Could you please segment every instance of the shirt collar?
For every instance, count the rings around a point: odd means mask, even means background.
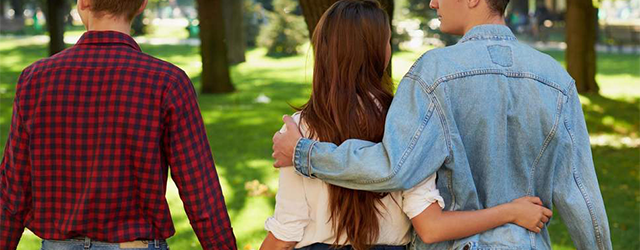
[[[141,51],[140,47],[134,39],[130,36],[124,33],[119,32],[115,31],[86,31],[81,37],[78,41],[76,45],[93,44],[123,44],[131,47],[136,50]]]
[[[473,40],[516,40],[516,38],[512,31],[506,26],[502,25],[489,24],[487,25],[479,25],[474,27],[465,34],[459,42],[462,43]]]

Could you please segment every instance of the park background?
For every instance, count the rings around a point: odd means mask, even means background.
[[[175,64],[186,71],[199,93],[199,102],[239,249],[258,249],[267,232],[263,228],[264,220],[273,213],[279,173],[271,166],[271,136],[280,128],[282,115],[294,112],[289,105],[300,106],[309,98],[314,56],[309,44],[309,29],[333,0],[149,0],[149,5],[142,16],[135,19],[132,33],[144,52]],[[640,149],[639,121],[640,117],[640,0],[512,0],[507,13],[507,22],[520,40],[553,57],[567,68],[577,82],[591,140],[595,165],[608,214],[614,249],[640,249]],[[72,0],[0,0],[0,149],[3,153],[8,133],[16,82],[21,70],[32,63],[73,45],[84,31]],[[434,11],[429,9],[427,0],[380,0],[392,16],[393,40],[392,76],[396,85],[419,55],[428,50],[456,43],[458,37],[441,34],[438,30],[439,23]],[[167,241],[172,249],[201,249],[186,216],[175,185],[170,181],[167,196],[177,233]],[[572,242],[557,212],[549,227],[554,249],[574,249]],[[26,229],[18,249],[39,249],[42,240]]]

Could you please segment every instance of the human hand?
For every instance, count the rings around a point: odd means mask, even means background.
[[[505,205],[509,206],[509,214],[511,217],[511,222],[527,229],[538,234],[544,226],[544,223],[548,222],[553,213],[552,211],[543,206],[542,201],[537,197],[532,197],[526,196],[515,200]]]
[[[277,168],[282,167],[293,166],[292,158],[294,153],[295,147],[298,141],[302,136],[296,123],[291,116],[286,115],[282,118],[285,125],[284,131],[277,131],[273,137],[273,153],[271,157],[275,159],[274,166]]]

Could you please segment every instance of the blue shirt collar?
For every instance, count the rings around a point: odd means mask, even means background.
[[[488,25],[479,25],[474,27],[465,34],[459,42],[459,43],[463,43],[468,41],[477,40],[516,40],[516,38],[512,31],[506,26],[504,25],[486,24]]]

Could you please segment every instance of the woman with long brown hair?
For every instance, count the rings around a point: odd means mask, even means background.
[[[411,240],[411,224],[424,242],[434,242],[465,237],[509,223],[514,223],[535,231],[542,216],[546,221],[551,214],[537,198],[525,197],[503,205],[483,210],[464,212],[443,212],[444,202],[435,185],[435,174],[410,190],[386,193],[381,193],[353,190],[331,185],[317,179],[305,178],[295,173],[294,168],[281,168],[279,185],[274,216],[265,221],[265,227],[269,232],[260,249],[328,249],[332,246],[337,248],[362,250],[371,249],[404,249]],[[322,141],[339,144],[348,139],[354,138],[377,142],[382,140],[386,115],[393,98],[393,83],[386,72],[391,54],[390,42],[391,33],[388,16],[376,0],[343,0],[337,2],[324,13],[315,30],[312,39],[315,58],[312,93],[310,99],[294,116],[303,135]]]

